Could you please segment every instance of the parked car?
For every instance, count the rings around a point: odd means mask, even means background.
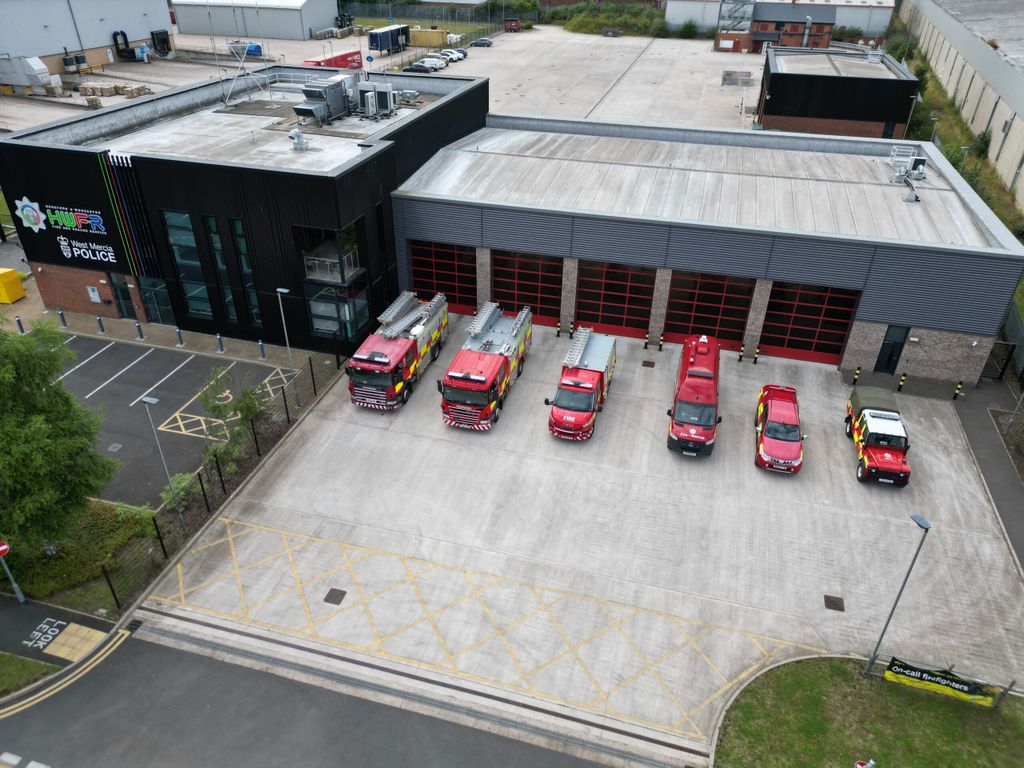
[[[453,57],[455,61],[463,60],[465,56],[454,49],[445,49],[441,51],[441,55],[447,55]]]
[[[449,63],[453,63],[459,61],[460,57],[455,52],[447,50],[439,52],[438,57],[443,59]]]
[[[420,63],[415,63],[403,68],[403,72],[431,73],[437,70]]]
[[[755,466],[768,470],[791,474],[799,472],[803,462],[803,442],[806,437],[801,432],[797,392],[794,387],[769,384],[762,387],[758,397],[755,419]]]
[[[856,471],[858,482],[874,481],[903,488],[909,483],[910,469],[906,456],[910,446],[907,431],[902,419],[895,397],[889,390],[872,387],[856,386],[852,392],[846,406],[845,429],[847,436],[855,441],[858,461]]]
[[[449,62],[445,58],[439,57],[429,57],[422,59],[418,62],[427,66],[433,67],[436,71],[447,67]]]
[[[719,344],[715,337],[691,335],[684,339],[677,371],[675,392],[671,408],[666,412],[670,419],[667,441],[667,448],[692,456],[712,454],[717,435],[717,426],[721,421],[718,411]]]
[[[460,47],[455,49],[454,50],[460,53],[466,59],[469,55],[469,51],[465,48]]]
[[[470,45],[474,47],[489,47],[493,46],[493,41],[489,38],[484,37],[476,40],[472,41]]]

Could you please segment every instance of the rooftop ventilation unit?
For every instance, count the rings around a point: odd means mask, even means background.
[[[304,119],[309,118],[316,121],[317,126],[321,126],[349,113],[347,78],[335,78],[326,79],[314,79],[309,81],[302,86],[302,90],[305,100],[297,105],[293,106],[293,110],[297,116]]]
[[[358,94],[359,108],[365,116],[376,118],[392,116],[397,109],[397,101],[396,94],[390,83],[382,83],[365,81],[358,83]]]

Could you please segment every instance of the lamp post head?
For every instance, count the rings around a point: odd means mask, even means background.
[[[929,522],[919,515],[911,515],[911,519],[923,530],[928,531],[932,527]]]
[[[277,293],[282,295],[289,294],[290,290],[286,288],[276,288]]]
[[[150,397],[149,396],[141,398],[142,402],[148,405],[156,405],[160,402],[158,398]]]

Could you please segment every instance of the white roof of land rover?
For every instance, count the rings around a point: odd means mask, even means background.
[[[908,437],[905,428],[899,415],[884,411],[870,410],[866,409],[864,412],[866,419],[869,432],[904,437]]]

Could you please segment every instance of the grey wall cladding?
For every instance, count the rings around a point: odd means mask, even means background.
[[[618,221],[577,216],[572,218],[572,257],[600,261],[609,261],[638,266],[655,267],[664,266],[668,242],[670,227],[665,225]]]
[[[393,227],[395,247],[399,284],[403,291],[411,286],[411,265],[408,254],[407,236],[405,226],[405,209],[401,198],[392,197]]]
[[[666,266],[683,271],[696,272],[709,272],[748,277],[765,277],[772,244],[772,236],[681,226],[673,226],[668,244]]]
[[[524,211],[484,208],[482,225],[483,231],[482,245],[486,247],[528,253],[563,257],[571,252],[572,232],[572,219],[567,216]]]
[[[772,241],[771,253],[767,271],[773,279],[777,280],[860,290],[864,288],[875,248],[870,243],[825,243],[811,239],[774,237]]]
[[[1008,299],[1021,277],[1021,262],[1010,259],[1005,260],[961,254],[878,247],[857,312],[857,319],[879,322],[991,335],[995,335],[999,329]]]
[[[482,242],[482,216],[480,207],[447,203],[416,200],[404,205],[404,221],[406,237],[410,239],[476,246]],[[396,196],[395,201],[402,201],[401,197]]]

